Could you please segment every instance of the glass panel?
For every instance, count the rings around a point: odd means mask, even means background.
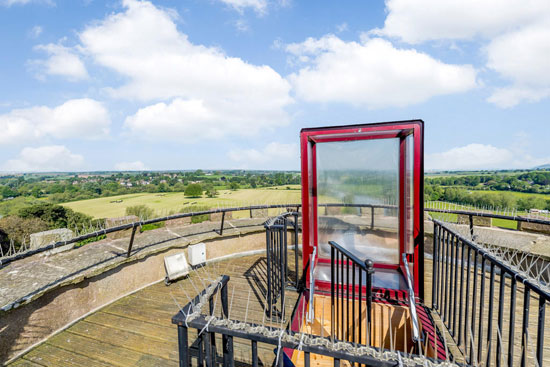
[[[318,227],[319,257],[329,259],[330,255],[329,241],[335,241],[362,259],[370,258],[378,263],[399,264],[398,216],[399,154],[399,138],[320,143],[316,145],[317,163]],[[338,206],[323,206],[323,204],[346,204]],[[388,208],[376,207],[378,205],[388,205],[393,207]]]

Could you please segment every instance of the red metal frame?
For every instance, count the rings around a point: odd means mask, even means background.
[[[405,226],[406,220],[405,190],[406,178],[406,136],[412,134],[414,143],[413,162],[413,190],[414,200],[413,223],[414,253],[408,255],[408,260],[413,266],[414,285],[416,296],[422,299],[424,295],[423,220],[423,146],[424,124],[422,120],[400,121],[356,125],[312,128],[301,129],[300,138],[301,154],[302,206],[303,265],[305,269],[312,251],[312,246],[317,243],[317,196],[316,163],[316,144],[328,142],[396,138],[401,138],[399,157],[400,164],[399,171],[399,233],[400,253],[404,252],[406,230]],[[375,267],[394,268],[403,266],[401,256],[398,265],[375,264]],[[307,272],[306,279],[309,285],[309,272]]]

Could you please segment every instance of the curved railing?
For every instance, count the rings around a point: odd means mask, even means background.
[[[65,241],[61,241],[36,249],[30,250],[10,256],[0,258],[0,268],[14,261],[21,259],[40,253],[52,250],[65,245],[77,243],[92,238],[107,234],[131,229],[132,233],[129,244],[127,256],[130,256],[131,251],[136,230],[142,226],[148,224],[153,224],[169,220],[219,213],[222,213],[221,227],[218,233],[223,234],[223,228],[225,217],[225,213],[236,211],[279,208],[296,208],[297,213],[300,209],[302,204],[294,203],[289,204],[277,204],[227,208],[220,208],[202,211],[187,213],[183,213],[162,217],[139,221],[91,232]],[[550,225],[550,219],[545,219],[526,217],[514,215],[505,215],[479,211],[456,210],[433,208],[424,208],[424,211],[451,214],[465,215],[469,217],[470,227],[470,231],[474,228],[473,217],[480,217],[509,220],[519,222],[523,222],[547,225]],[[343,207],[370,208],[372,220],[374,220],[374,209],[397,209],[396,205],[365,204],[327,203],[325,204],[318,204],[319,207]]]
[[[130,223],[103,229],[85,234],[65,241],[60,241],[35,249],[26,251],[12,256],[6,257],[0,259],[0,268],[12,262],[40,253],[53,250],[57,248],[92,238],[112,233],[131,229],[132,231],[128,247],[127,256],[130,256],[134,240],[136,230],[144,225],[157,223],[177,219],[218,213],[222,213],[221,228],[217,233],[221,235],[224,229],[225,213],[229,212],[278,208],[300,208],[301,204],[273,204],[271,205],[259,205],[242,207],[224,208],[219,208],[188,213],[183,213],[145,220],[138,221]]]

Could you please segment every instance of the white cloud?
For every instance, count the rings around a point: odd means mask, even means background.
[[[397,38],[409,43],[417,43],[431,40],[444,39],[470,39],[477,36],[486,37],[492,37],[502,33],[544,18],[550,13],[550,2],[546,0],[456,0],[386,0],[386,9],[388,13],[383,29],[373,31],[373,33]]]
[[[92,99],[85,98],[70,100],[56,107],[38,106],[25,109],[15,109],[6,114],[0,115],[0,144],[17,144],[44,138],[64,139],[69,138],[78,138],[91,139],[104,137],[109,133],[110,119],[108,112],[101,103]]]
[[[349,30],[348,24],[345,21],[344,23],[337,25],[336,28],[338,33],[344,32]]]
[[[426,155],[426,169],[431,170],[437,169],[452,170],[481,169],[502,169],[525,168],[530,168],[550,162],[550,157],[542,158],[534,158],[523,150],[500,148],[490,145],[473,143],[465,146],[453,148],[445,152],[429,154]]]
[[[33,38],[37,38],[43,32],[43,28],[42,27],[37,25],[31,28],[28,33],[29,37]]]
[[[270,67],[251,65],[241,59],[227,56],[220,49],[192,44],[185,35],[178,31],[171,12],[158,9],[149,2],[140,2],[133,0],[124,0],[125,11],[111,15],[101,22],[88,27],[80,36],[83,51],[89,55],[99,64],[115,71],[129,80],[126,85],[110,90],[115,97],[160,102],[141,109],[133,116],[127,117],[126,126],[139,137],[166,139],[180,139],[188,136],[195,137],[201,134],[194,132],[200,130],[224,133],[245,134],[278,124],[283,125],[289,123],[284,108],[293,101],[289,97],[290,84]]]
[[[284,122],[287,118],[285,113],[275,110],[269,111],[269,106],[247,106],[247,113],[243,114],[239,109],[243,106],[220,100],[213,101],[193,99],[187,100],[177,98],[167,104],[162,102],[139,109],[135,114],[126,118],[124,125],[130,132],[146,140],[160,141],[169,140],[177,141],[184,143],[194,142],[203,139],[217,139],[227,136],[251,136],[262,130],[272,130],[279,114],[279,121]],[[265,112],[270,112],[266,117]]]
[[[306,101],[327,102],[345,102],[357,105],[364,105],[370,108],[379,108],[391,106],[404,106],[423,102],[434,96],[464,92],[475,88],[478,84],[476,80],[476,72],[472,66],[446,64],[414,49],[397,49],[389,42],[379,38],[364,37],[361,42],[346,42],[333,35],[328,35],[318,39],[309,38],[301,43],[288,45],[286,50],[306,65],[296,73],[289,76],[298,96]]]
[[[51,0],[1,0],[0,3],[2,5],[9,7],[13,5],[24,5],[32,3],[36,3],[43,4],[51,6],[55,6],[55,2]]]
[[[486,48],[488,60],[487,66],[497,72],[504,78],[512,82],[509,86],[497,89],[488,100],[502,107],[511,107],[523,101],[535,102],[550,96],[550,15],[547,21],[527,26],[519,30],[507,33],[493,39]]]
[[[495,71],[510,84],[494,90],[488,101],[496,104],[501,107],[511,107],[523,101],[534,102],[550,97],[550,0],[449,0],[445,1],[435,0],[386,0],[387,15],[383,29],[375,29],[369,33],[397,38],[411,44],[435,40],[481,40],[488,43],[483,48],[487,57],[487,67]]]
[[[268,4],[267,0],[219,0],[228,6],[234,9],[242,14],[245,9],[250,8],[257,13],[261,15],[266,13]]]
[[[115,164],[115,170],[122,171],[142,171],[147,170],[147,168],[143,162],[139,161],[135,161],[131,162],[120,162]]]
[[[37,66],[39,69],[38,77],[43,79],[43,74],[62,76],[71,81],[77,81],[84,80],[89,78],[85,65],[77,54],[71,49],[62,45],[50,43],[46,45],[39,45],[34,48],[37,50],[45,51],[49,56],[47,60],[32,60],[30,63],[31,66]]]
[[[9,160],[1,167],[6,171],[19,172],[40,171],[44,172],[53,171],[71,171],[81,168],[85,159],[80,155],[71,153],[71,151],[64,146],[60,145],[52,145],[50,146],[43,146],[35,148],[29,147],[24,148],[16,159]]]
[[[290,162],[294,169],[298,167],[299,150],[297,144],[288,144],[275,142],[271,142],[262,149],[261,150],[253,149],[234,149],[228,152],[228,157],[233,161],[239,163],[242,168],[275,169],[279,168],[272,165],[274,164],[280,164],[286,168]]]

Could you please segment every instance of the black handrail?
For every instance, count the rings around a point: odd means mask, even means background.
[[[0,258],[0,268],[14,261],[18,260],[63,246],[110,233],[132,229],[134,235],[137,228],[146,224],[151,224],[158,223],[163,221],[216,213],[222,213],[222,227],[218,233],[223,235],[223,224],[226,212],[261,209],[280,208],[296,208],[296,212],[301,208],[301,204],[297,203],[291,204],[278,204],[216,209],[190,213],[182,213],[164,217],[135,222],[96,231],[64,241],[60,241],[37,249],[27,251],[8,257]],[[473,221],[472,217],[483,217],[509,220],[514,221],[550,225],[550,219],[547,220],[541,219],[517,216],[509,216],[483,212],[456,210],[446,210],[431,208],[424,208],[424,211],[468,215],[470,218],[470,229],[473,230]],[[328,204],[318,204],[319,207],[349,207],[368,208],[394,209],[398,207],[394,205],[363,204],[326,203]],[[374,216],[372,213],[372,218],[374,221]],[[128,249],[131,250],[131,245]]]
[[[374,264],[372,260],[368,259],[362,261],[356,256],[334,241],[328,241],[331,248],[331,338],[360,344],[370,345],[372,298],[372,278],[374,271]],[[363,299],[365,299],[366,305],[365,332],[365,339],[363,340],[362,333],[363,329],[362,310]],[[363,272],[365,272],[365,293],[363,296]],[[355,304],[356,294],[358,297],[358,308],[357,313]],[[356,319],[358,330],[358,338],[356,338]],[[358,282],[356,282],[356,271],[358,278]],[[350,262],[351,264],[351,274],[350,271]]]
[[[276,366],[281,367],[286,365],[284,353],[286,348],[303,351],[304,366],[309,366],[311,354],[327,356],[334,358],[334,366],[340,366],[342,361],[348,361],[352,364],[376,367],[395,367],[404,365],[401,357],[379,348],[372,348],[370,354],[355,353],[359,345],[350,343],[346,344],[346,348],[329,348],[334,345],[332,340],[317,335],[307,334],[302,331],[296,332],[286,329],[243,321],[228,319],[227,305],[228,301],[227,286],[228,276],[224,276],[215,289],[221,285],[222,316],[224,322],[212,322],[213,318],[217,319],[211,306],[208,315],[201,314],[189,320],[187,315],[204,295],[206,290],[202,291],[194,300],[182,308],[172,319],[172,323],[178,326],[179,367],[185,367],[195,365],[192,361],[191,348],[197,347],[197,361],[199,366],[214,367],[219,365],[220,357],[216,354],[215,343],[217,333],[222,335],[222,347],[221,366],[226,367],[234,367],[236,363],[233,342],[233,338],[239,338],[241,343],[250,341],[251,366],[258,366],[262,363],[258,355],[258,343],[267,344],[276,347],[278,362]],[[435,361],[431,358],[415,359],[416,355],[409,355],[407,366],[424,367],[426,360]],[[196,342],[190,341],[188,332],[189,328],[199,330]],[[281,337],[285,333],[292,337],[292,341]],[[308,340],[317,342],[303,343],[298,340]],[[267,328],[270,335],[261,332]],[[211,304],[212,295],[208,299]],[[239,325],[231,328],[231,324]]]
[[[225,208],[218,208],[209,210],[187,213],[181,213],[168,216],[133,222],[96,231],[64,241],[60,241],[37,249],[27,251],[8,257],[0,258],[0,268],[14,261],[22,259],[40,253],[52,250],[56,248],[75,243],[88,239],[115,232],[132,229],[132,233],[128,249],[128,257],[130,254],[136,229],[144,225],[157,223],[165,221],[196,216],[219,213],[222,213],[222,220],[226,212],[263,209],[280,208],[299,208],[302,204],[272,204],[270,205],[261,205],[241,207]],[[222,227],[219,233],[223,233],[223,219],[222,222]]]

